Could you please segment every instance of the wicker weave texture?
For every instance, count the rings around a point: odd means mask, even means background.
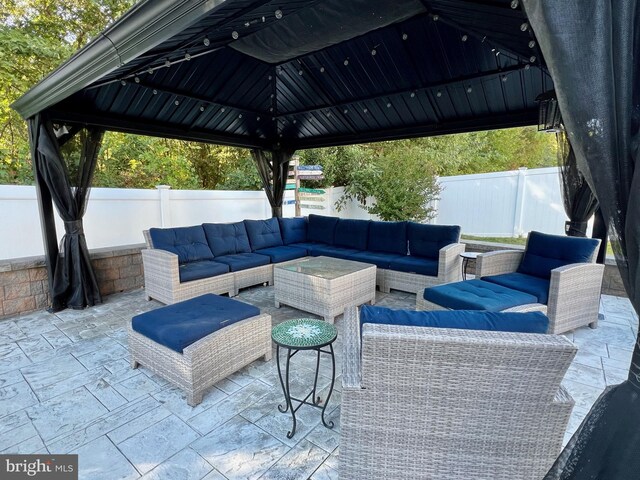
[[[442,248],[439,252],[438,267],[438,274],[436,277],[413,273],[384,269],[378,269],[378,275],[377,284],[381,291],[388,293],[392,289],[412,293],[417,293],[428,287],[436,285],[458,281],[462,280],[462,260],[459,254],[465,251],[465,244],[459,243],[455,243]]]
[[[356,309],[347,309],[345,316],[340,454],[340,476],[351,480],[402,479],[488,479],[509,480],[542,478],[559,453],[573,402],[560,383],[577,350],[566,338],[560,336],[394,326],[365,324],[363,328],[361,360],[359,353],[358,317]]]
[[[335,317],[343,313],[346,307],[375,302],[376,267],[373,265],[361,264],[365,267],[360,270],[330,279],[320,277],[281,268],[275,264],[274,271],[275,299],[276,308],[283,304],[322,316],[327,322],[334,323]]]
[[[259,358],[263,357],[268,361],[272,356],[271,333],[271,317],[265,313],[238,322],[215,332],[190,345],[180,354],[134,331],[129,322],[128,337],[132,368],[136,368],[140,364],[184,391],[189,405],[194,406],[201,402],[203,393],[214,384]]]
[[[235,289],[233,273],[229,273],[212,277],[186,282],[180,282],[178,256],[172,253],[158,249],[143,249],[142,253],[146,295],[165,304],[171,304],[199,296],[206,293],[223,294],[228,293],[232,295]]]

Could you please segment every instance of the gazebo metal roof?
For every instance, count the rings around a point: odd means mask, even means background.
[[[527,125],[538,122],[536,96],[554,87],[526,18],[517,0],[323,0],[144,0],[12,105],[25,119],[45,110],[50,119],[62,123],[100,126],[111,130],[265,149],[296,149]]]

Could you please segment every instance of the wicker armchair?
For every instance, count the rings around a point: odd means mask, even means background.
[[[234,282],[234,277],[232,273],[186,282],[180,282],[178,256],[168,251],[153,248],[148,230],[143,232],[148,249],[142,249],[142,255],[146,296],[147,300],[154,299],[166,304],[171,304],[199,296],[207,293],[222,294],[228,293],[232,296],[237,293]]]
[[[546,308],[540,307],[540,310],[545,311],[550,320],[549,333],[562,333],[586,325],[592,328],[597,328],[599,307],[604,265],[593,263],[582,263],[563,266],[551,271],[551,279],[549,287],[549,297]],[[478,256],[476,267],[476,274],[481,277],[515,272],[520,264],[524,252],[507,250],[486,253]],[[595,262],[598,249],[590,261]]]
[[[538,480],[543,477],[560,452],[565,431],[574,402],[560,383],[576,352],[576,347],[563,336],[364,324],[361,342],[357,308],[348,308],[345,313],[340,452],[340,477],[351,480],[402,479],[482,480]]]

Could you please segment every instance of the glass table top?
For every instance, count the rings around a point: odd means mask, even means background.
[[[273,268],[282,269],[288,271],[295,272],[327,279],[333,279],[371,267],[372,265],[364,263],[327,257],[319,256],[285,264],[286,265],[277,265]]]

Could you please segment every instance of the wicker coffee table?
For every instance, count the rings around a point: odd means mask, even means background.
[[[371,264],[320,256],[286,263],[274,266],[275,305],[278,309],[282,304],[322,316],[326,322],[333,323],[336,316],[342,314],[346,307],[361,305],[368,302],[375,304],[376,266]]]

